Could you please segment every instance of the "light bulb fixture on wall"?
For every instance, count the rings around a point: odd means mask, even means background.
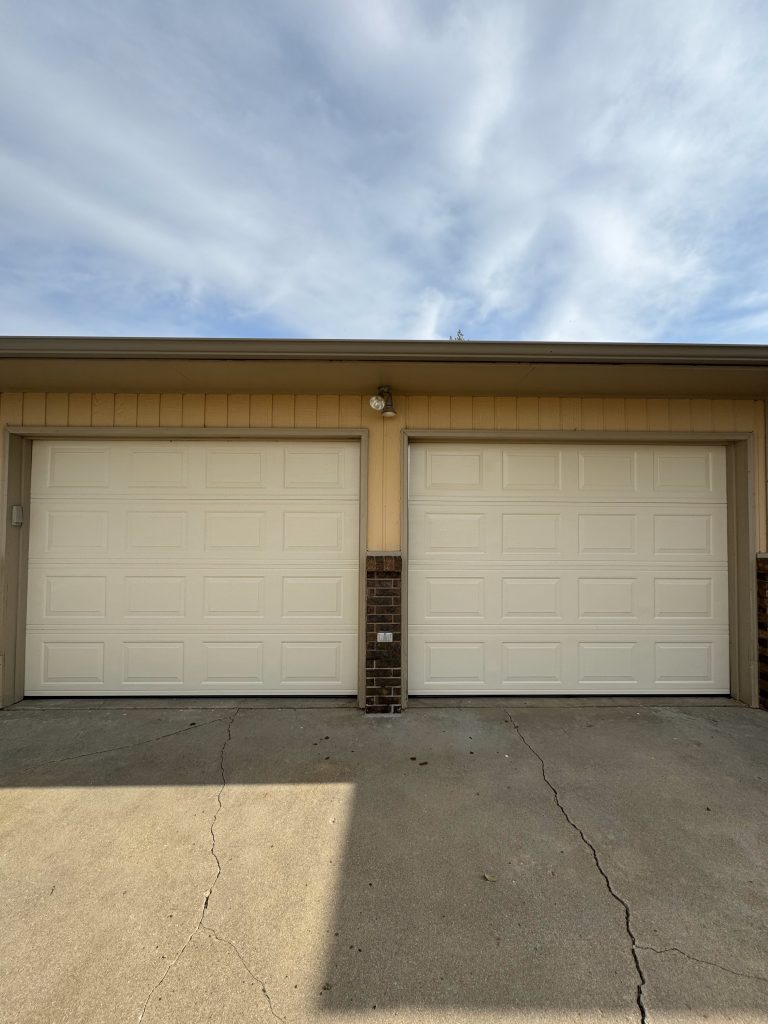
[[[396,410],[394,409],[390,385],[380,385],[377,390],[377,394],[371,397],[369,400],[370,407],[381,413],[383,417],[392,417],[396,416]]]

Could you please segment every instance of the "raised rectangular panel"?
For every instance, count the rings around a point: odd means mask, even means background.
[[[559,492],[562,487],[562,455],[560,451],[543,449],[537,452],[504,450],[502,462],[502,487],[507,491]]]
[[[656,680],[660,682],[713,682],[712,642],[656,642],[655,647],[655,670]]]
[[[186,577],[136,576],[127,576],[125,580],[124,597],[124,614],[128,617],[182,617],[185,612],[185,595]]]
[[[343,452],[336,450],[314,449],[293,451],[289,449],[285,451],[284,474],[284,487],[291,489],[298,488],[338,490],[343,486]]]
[[[656,578],[654,582],[654,612],[656,618],[673,618],[677,619],[700,618],[712,618],[712,580],[708,578],[683,579],[679,578]]]
[[[637,582],[636,578],[581,578],[578,582],[578,609],[580,618],[595,617],[609,619],[634,617],[636,613],[634,595]]]
[[[503,552],[556,552],[559,547],[559,532],[560,514],[518,514],[503,514],[502,520]]]
[[[48,476],[48,487],[77,488],[106,488],[109,484],[109,451],[103,448],[74,448],[53,446],[49,451]]]
[[[343,514],[336,512],[285,512],[283,519],[283,546],[285,551],[343,551]]]
[[[424,518],[426,530],[426,549],[429,553],[466,551],[479,552],[484,550],[484,516],[479,514],[427,513]]]
[[[203,642],[203,682],[221,683],[226,682],[241,683],[248,682],[263,683],[263,644],[256,642]]]
[[[107,550],[108,542],[108,513],[104,511],[87,511],[86,510],[48,510],[46,514],[46,552],[50,554],[68,553],[74,551],[81,552],[86,549],[92,552],[103,552]]]
[[[712,555],[712,515],[665,514],[653,516],[654,552],[661,554]]]
[[[425,683],[450,683],[484,682],[484,647],[483,643],[459,642],[426,642],[425,647]]]
[[[588,451],[579,451],[579,489],[583,492],[609,492],[634,493],[637,487],[636,453],[624,450],[600,452]]]
[[[204,544],[207,551],[236,548],[258,550],[262,544],[263,513],[255,512],[208,512],[204,514]]]
[[[666,492],[696,492],[708,495],[712,490],[712,458],[709,450],[692,448],[691,450],[658,451],[654,453],[654,485],[656,490]]]
[[[123,642],[123,678],[125,682],[160,682],[183,683],[184,655],[184,644],[179,642]]]
[[[578,515],[578,527],[579,553],[637,553],[637,517],[633,514],[623,514],[619,515],[590,513]]]
[[[529,682],[559,682],[561,678],[561,646],[558,642],[522,643],[512,642],[502,644],[502,682],[514,683]]]
[[[205,467],[206,486],[210,488],[260,488],[264,486],[262,475],[262,457],[259,451],[215,449],[207,451]]]
[[[260,617],[264,615],[264,577],[206,577],[204,581],[204,616],[209,617]]]
[[[322,642],[308,641],[287,641],[282,644],[282,683],[341,683],[341,643],[337,641]]]
[[[106,577],[100,576],[45,576],[44,615],[49,618],[86,617],[104,618],[106,614]]]
[[[578,644],[579,670],[579,682],[637,682],[634,664],[634,652],[637,644],[633,642],[584,642]]]
[[[130,511],[126,517],[127,539],[127,550],[148,549],[172,549],[183,551],[185,547],[187,512],[152,512]]]
[[[514,578],[502,579],[502,614],[504,618],[558,618],[560,614],[560,592],[561,582],[560,578]]]
[[[73,641],[69,642],[43,642],[43,656],[42,679],[44,683],[68,685],[82,683],[104,683],[104,644],[99,642],[92,643],[86,642]]]
[[[131,450],[128,469],[128,485],[133,488],[178,488],[186,485],[186,452],[182,449],[165,449],[149,448]]]
[[[284,617],[339,617],[342,611],[342,579],[338,577],[323,577],[319,576],[305,577],[292,576],[283,578],[282,611]]]
[[[482,617],[484,609],[484,578],[453,578],[439,577],[426,580],[426,618],[445,617],[464,617],[477,618]]]
[[[468,452],[436,451],[428,450],[426,457],[426,486],[428,490],[451,490],[476,489],[481,486],[483,479],[481,452]]]

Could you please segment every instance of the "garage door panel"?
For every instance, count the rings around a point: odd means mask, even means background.
[[[356,633],[352,631],[283,633],[221,630],[216,632],[204,631],[197,636],[165,630],[127,633],[49,633],[44,637],[33,632],[28,635],[26,656],[30,695],[71,695],[73,690],[113,697],[127,693],[148,695],[210,693],[219,692],[274,695],[285,693],[305,694],[350,693],[349,679],[357,676]]]
[[[556,556],[562,555],[563,532],[562,515],[548,510],[532,509],[511,513],[500,512],[501,524],[501,555],[511,557],[529,557],[538,558],[543,555]]]
[[[727,514],[725,505],[711,506],[651,503],[631,506],[615,501],[562,504],[553,511],[553,503],[525,501],[510,503],[498,498],[494,501],[480,498],[469,506],[453,504],[451,510],[423,501],[411,501],[409,542],[412,565],[425,559],[471,563],[478,560],[508,564],[549,561],[585,563],[613,563],[682,564],[726,566],[727,536]]]
[[[695,638],[673,635],[660,642],[655,636],[614,631],[610,636],[557,630],[504,633],[460,633],[455,630],[442,636],[411,636],[409,643],[410,670],[421,675],[420,693],[496,695],[512,694],[569,695],[651,694],[722,694],[722,678],[728,671],[728,634]]]
[[[196,566],[174,571],[173,564],[140,563],[131,565],[105,566],[103,574],[96,574],[90,566],[63,564],[54,567],[30,566],[27,621],[29,626],[100,623],[117,627],[178,625],[184,621],[191,629],[203,621],[212,624],[243,622],[278,628],[295,623],[322,621],[355,622],[358,597],[356,565],[330,567],[308,564],[294,569],[262,566],[260,571],[232,565]]]
[[[509,494],[521,499],[528,497],[558,498],[562,501],[612,500],[623,503],[672,502],[723,503],[726,496],[725,462],[722,449],[703,446],[651,446],[589,445],[499,444],[493,448],[467,443],[411,447],[409,489],[411,498],[417,500],[432,496],[453,497],[459,502]]]
[[[104,491],[110,486],[110,469],[109,448],[104,445],[75,445],[63,443],[49,446],[44,458],[40,458],[33,467],[31,483],[33,494],[40,490],[61,492],[68,489],[80,494],[84,489]]]
[[[258,508],[227,500],[220,502],[154,501],[151,508],[140,502],[89,502],[40,499],[33,503],[30,524],[30,559],[110,561],[163,557],[174,559],[182,555],[185,561],[220,559],[265,561],[288,560],[302,562],[309,555],[314,563],[320,559],[334,564],[339,558],[356,562],[359,548],[359,511],[357,502],[315,503],[304,509],[302,502],[292,504],[260,502]]]
[[[630,450],[612,448],[579,450],[577,454],[578,472],[578,492],[587,499],[603,496],[621,495],[623,500],[633,500],[641,488],[639,452]]]
[[[591,624],[631,623],[656,629],[677,628],[677,624],[728,627],[728,583],[726,570],[693,572],[689,569],[619,571],[605,567],[582,570],[575,568],[537,568],[529,566],[516,569],[486,568],[482,574],[464,567],[427,570],[413,567],[409,572],[409,617],[413,629],[420,623],[447,623],[465,620],[477,626],[512,625],[516,622],[562,622],[587,627]]]
[[[112,442],[101,444],[35,442],[29,557],[27,693],[130,692],[261,692],[356,692],[359,554],[358,447],[353,443],[263,442]]]
[[[454,487],[444,472],[438,488],[415,477],[433,467],[441,445],[413,445],[409,494],[409,687],[412,692],[519,692],[728,692],[728,578],[724,448],[645,445],[449,445],[449,455],[458,459],[474,451],[475,464],[482,468],[475,494],[466,486]],[[456,663],[450,668],[451,644],[455,645]]]
[[[521,446],[517,448],[504,448],[501,453],[501,487],[503,491],[516,494],[544,494],[561,496],[566,482],[564,478],[563,453],[557,450],[550,450],[537,446]]]
[[[143,489],[165,493],[183,491],[187,498],[210,498],[211,493],[244,497],[346,497],[356,500],[359,488],[359,458],[357,446],[351,443],[325,442],[274,442],[237,441],[216,442],[143,440],[139,442],[38,442],[35,446],[38,451],[31,477],[32,497],[81,497],[85,493],[110,498],[130,498]]]
[[[656,493],[671,493],[696,499],[697,501],[716,500],[724,501],[726,493],[726,480],[724,459],[720,458],[720,452],[714,452],[703,447],[690,447],[686,448],[670,447],[666,449],[659,449],[654,452],[654,467],[653,488]]]

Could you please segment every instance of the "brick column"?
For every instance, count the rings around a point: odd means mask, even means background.
[[[402,609],[402,557],[398,554],[368,554],[366,558],[366,660],[365,713],[400,713],[402,709],[402,671],[401,667],[402,651],[401,635]],[[392,633],[392,641],[381,641],[377,639],[379,633]]]
[[[757,561],[757,607],[758,629],[758,666],[760,706],[768,711],[768,555],[759,555]]]

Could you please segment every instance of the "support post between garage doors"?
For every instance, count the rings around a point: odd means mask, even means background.
[[[41,695],[196,694],[346,694],[364,704],[367,435],[366,429],[112,429],[9,427],[5,435],[5,506],[22,505],[28,511],[21,529],[5,521],[4,703],[12,703],[27,692]]]
[[[403,433],[403,550],[405,563],[403,637],[411,694],[550,693],[592,693],[715,693],[729,674],[731,695],[754,707],[757,700],[754,554],[755,550],[752,435],[745,433],[421,431]],[[413,450],[423,463],[426,448],[436,457],[414,470]],[[615,531],[612,543],[602,543],[598,533],[604,528]],[[683,536],[689,527],[702,533],[700,540]],[[611,560],[610,547],[627,553]],[[642,673],[636,671],[635,659],[643,655]],[[673,480],[677,470],[694,476]],[[599,555],[583,556],[592,547]]]

